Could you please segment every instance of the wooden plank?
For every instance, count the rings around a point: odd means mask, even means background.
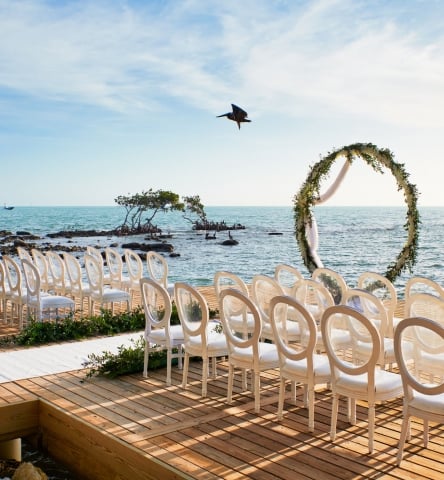
[[[0,416],[1,420],[0,425],[0,442],[30,435],[38,431],[39,423],[39,400],[34,400],[2,405],[0,408]]]
[[[298,397],[295,405],[287,398],[284,418],[281,422],[276,418],[279,375],[278,370],[268,371],[262,376],[261,409],[257,415],[254,411],[254,400],[251,392],[240,392],[240,379],[236,379],[232,405],[226,403],[227,362],[218,363],[218,377],[208,381],[208,398],[201,399],[201,362],[191,362],[188,389],[181,388],[182,371],[173,367],[172,386],[165,386],[165,369],[150,372],[149,378],[143,378],[141,373],[110,380],[98,378],[85,381],[84,371],[72,372],[15,382],[16,387],[42,399],[61,413],[49,418],[45,441],[54,446],[67,445],[67,459],[74,462],[87,453],[76,445],[84,435],[88,433],[87,449],[96,449],[94,455],[111,455],[115,441],[119,443],[119,458],[132,458],[123,452],[126,445],[143,458],[154,458],[191,478],[201,479],[222,478],[229,480],[243,478],[269,479],[273,478],[342,479],[374,478],[387,480],[422,479],[437,479],[442,477],[442,460],[444,453],[444,426],[431,424],[429,449],[422,448],[422,422],[412,418],[412,438],[405,448],[405,458],[400,468],[395,465],[402,415],[402,403],[400,399],[378,405],[376,409],[375,452],[368,455],[367,405],[361,401],[357,405],[357,423],[353,426],[348,424],[346,416],[346,401],[340,401],[336,442],[330,442],[331,392],[323,387],[318,388],[315,397],[315,432],[308,432],[307,411],[303,406],[301,386],[297,388]],[[125,469],[125,464],[118,461],[112,469]],[[146,468],[142,460],[133,460],[138,468]],[[71,426],[71,418],[87,427]],[[102,470],[103,478],[113,478],[108,470]],[[85,467],[94,470],[95,466],[85,462]]]
[[[162,479],[168,480],[187,479],[191,477],[162,462],[158,461],[155,457],[141,454],[138,450],[116,438],[73,416],[68,414],[44,401],[42,401],[40,412],[40,421],[42,441],[46,450],[59,461],[69,466],[79,475],[87,476],[89,478],[118,478],[122,480],[137,480]]]

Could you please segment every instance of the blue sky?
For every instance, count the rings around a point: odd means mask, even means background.
[[[76,1],[0,0],[0,122],[1,202],[16,205],[112,205],[118,195],[158,189],[171,190],[181,195],[199,195],[205,205],[289,205],[315,162],[334,149],[357,142],[369,142],[390,150],[405,167],[420,193],[420,205],[443,205],[444,151],[444,4],[441,0],[320,0],[316,1],[290,0]],[[330,205],[405,205],[391,174],[379,175],[357,160]],[[229,111],[232,102],[246,109],[252,122],[238,129],[235,123],[215,116]]]

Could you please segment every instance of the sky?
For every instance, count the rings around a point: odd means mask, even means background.
[[[314,163],[340,147],[364,141],[390,150],[410,175],[409,180],[418,187],[420,206],[444,206],[444,1],[438,0],[136,0],[0,0],[0,202],[15,206],[78,205],[114,205],[116,196],[140,193],[149,189],[173,191],[181,196],[199,195],[203,205],[291,205]],[[389,171],[381,176],[357,158],[337,193],[329,200],[328,205],[406,205]],[[232,102],[246,110],[251,121],[239,129],[233,121],[216,116],[230,111]],[[340,158],[320,190],[326,190],[343,162]]]

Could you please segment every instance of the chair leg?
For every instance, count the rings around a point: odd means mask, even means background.
[[[208,375],[209,361],[208,357],[204,357],[206,358],[203,358],[202,375],[202,398],[205,398],[207,395],[207,383]]]
[[[373,453],[374,434],[375,426],[375,406],[376,405],[372,404],[368,406],[368,431],[369,439],[368,437],[369,449],[369,454]]]
[[[338,410],[339,395],[335,393],[333,395],[332,408],[331,425],[330,434],[330,438],[333,442],[334,441],[336,436],[336,426],[337,422]]]
[[[305,385],[305,387],[304,387],[308,392],[307,391],[308,401],[308,407],[309,419],[308,421],[309,431],[312,432],[314,431],[314,390],[313,386]]]
[[[296,383],[295,381],[291,381],[291,397],[293,404],[296,404],[297,396],[297,392]]]
[[[255,408],[255,412],[258,413],[260,412],[260,371],[255,371],[254,374],[254,390]]]
[[[149,344],[146,340],[145,342],[144,355],[144,360],[143,377],[148,377],[148,364],[149,348]]]
[[[351,425],[356,425],[356,399],[352,398],[349,398],[348,401],[348,419]]]
[[[403,455],[403,451],[407,435],[410,428],[410,422],[408,414],[406,410],[407,409],[404,409],[403,414],[403,418],[401,432],[398,449],[397,458],[397,465],[400,466],[402,459]]]
[[[186,352],[185,351],[184,358],[183,374],[182,383],[182,388],[184,388],[184,390],[187,386],[187,380],[189,365],[189,354]]]
[[[309,404],[309,392],[308,385],[306,384],[304,384],[303,389],[304,387],[303,394],[303,402],[304,408],[308,408]]]
[[[172,352],[170,347],[168,350],[167,348],[167,377],[166,382],[167,386],[170,386],[171,384],[171,370],[172,356]]]
[[[278,420],[282,420],[283,416],[283,411],[285,392],[286,382],[284,377],[281,376],[280,381],[279,393],[278,406],[278,410],[277,414]],[[292,387],[293,389],[293,385],[292,383]]]
[[[429,430],[428,420],[424,418],[423,423],[423,436],[424,448],[428,448]]]
[[[215,379],[216,379],[217,375],[217,359],[218,358],[214,357],[212,359],[212,378]]]
[[[228,375],[227,392],[227,403],[230,404],[232,403],[232,392],[233,386],[234,368],[233,366],[230,362],[229,367]]]

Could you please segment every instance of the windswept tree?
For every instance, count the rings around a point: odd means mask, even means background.
[[[165,213],[171,211],[184,211],[184,203],[180,202],[180,198],[178,194],[170,191],[149,189],[148,191],[126,196],[122,195],[115,198],[115,202],[120,206],[124,207],[126,211],[125,219],[120,228],[132,231],[142,232],[151,231],[155,229],[152,222],[156,214],[160,211]]]
[[[202,223],[204,223],[208,220],[206,214],[204,210],[204,206],[201,202],[199,195],[195,195],[193,196],[183,196],[182,198],[184,202],[184,207],[185,205],[184,211],[183,218],[191,223],[195,225],[198,220]]]

